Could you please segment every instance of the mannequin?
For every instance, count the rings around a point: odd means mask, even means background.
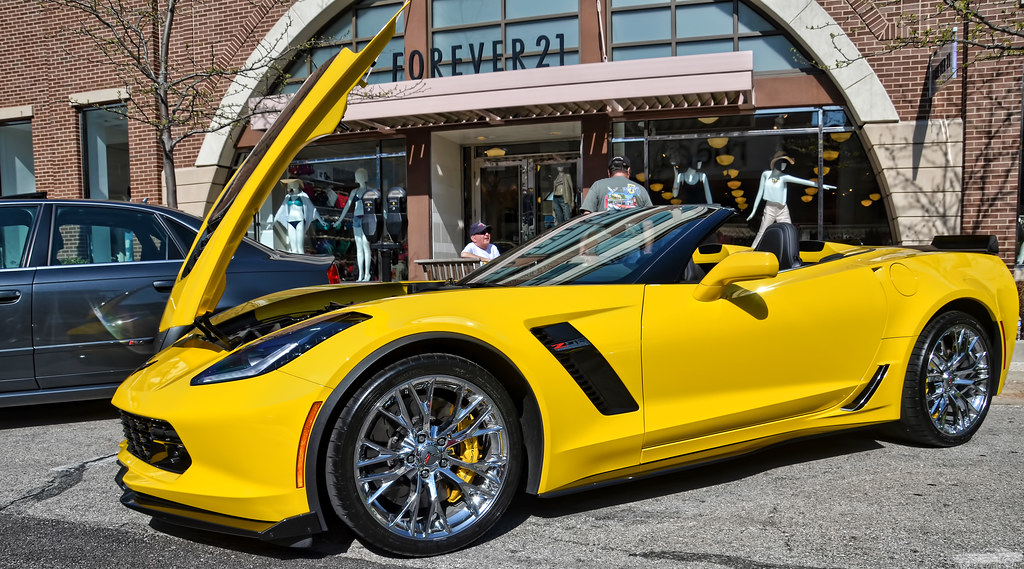
[[[286,239],[285,246],[287,251],[294,253],[305,253],[303,244],[306,232],[314,220],[320,219],[319,214],[309,197],[301,188],[301,184],[296,180],[284,181],[289,189],[285,198],[274,217],[274,222],[281,225],[285,229]]]
[[[699,183],[703,184],[705,199],[705,203],[713,203],[708,180],[706,174],[700,170],[702,165],[702,161],[696,161],[696,167],[692,166],[683,172],[679,172],[677,165],[673,165],[676,173],[672,189],[672,193],[673,197],[678,197],[678,195],[681,183],[691,186],[697,185]]]
[[[555,216],[556,224],[562,223],[570,218],[572,211],[575,207],[573,184],[573,180],[571,175],[565,172],[563,166],[557,166],[558,173],[553,182],[553,190],[551,195],[553,202],[553,211]]]
[[[776,222],[792,223],[787,203],[787,183],[796,183],[811,187],[818,187],[818,182],[800,178],[783,173],[787,165],[795,163],[793,159],[784,155],[777,155],[770,164],[770,169],[762,173],[759,188],[747,220],[751,220],[756,212],[758,205],[763,198],[765,202],[765,206],[761,224],[753,242],[752,247],[757,246],[767,227]],[[823,189],[835,189],[835,186],[824,184]]]
[[[368,190],[367,186],[368,176],[367,170],[363,168],[358,168],[354,175],[358,187],[351,191],[340,216],[335,226],[340,226],[350,208],[353,208],[353,235],[356,248],[358,275],[357,281],[370,281],[370,262],[371,258],[369,242],[368,238],[364,235],[362,227],[363,205],[362,198],[364,193]]]

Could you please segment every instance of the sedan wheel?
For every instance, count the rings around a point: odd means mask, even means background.
[[[521,465],[521,445],[514,404],[498,381],[484,369],[463,358],[434,354],[405,359],[377,374],[343,410],[334,428],[326,471],[329,494],[335,510],[367,544],[394,553],[411,556],[435,555],[465,547],[489,529],[506,509],[516,489]]]
[[[908,368],[903,395],[901,425],[906,436],[916,442],[939,446],[954,446],[968,441],[978,429],[986,416],[995,386],[990,364],[994,362],[998,371],[999,361],[993,362],[989,350],[990,342],[987,334],[977,319],[965,313],[953,311],[939,315],[925,327],[915,347]]]

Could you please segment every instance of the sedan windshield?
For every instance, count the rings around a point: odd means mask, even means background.
[[[688,252],[719,222],[702,223],[721,209],[704,206],[673,206],[599,212],[572,219],[490,262],[484,268],[473,273],[458,284],[472,286],[492,286],[636,283],[654,265],[686,237],[686,241],[693,243]]]

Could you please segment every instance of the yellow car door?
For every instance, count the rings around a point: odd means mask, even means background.
[[[647,285],[643,313],[642,347],[645,423],[643,463],[698,451],[721,444],[724,437],[708,437],[830,409],[843,402],[868,379],[886,320],[886,304],[883,291],[870,268],[837,262],[788,270],[775,277],[734,284],[730,293],[711,301],[696,300],[693,293],[698,284]],[[769,425],[762,436],[774,434]]]

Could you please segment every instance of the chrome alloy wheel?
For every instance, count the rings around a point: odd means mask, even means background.
[[[928,356],[925,383],[925,405],[935,428],[945,435],[954,436],[968,432],[984,415],[991,398],[989,393],[990,377],[988,350],[984,340],[973,327],[957,324],[946,329],[934,344]]]
[[[466,379],[443,375],[429,375],[400,383],[375,402],[359,428],[352,465],[359,499],[375,520],[390,532],[406,538],[425,540],[446,538],[472,526],[490,510],[510,478],[508,420],[484,391]]]

